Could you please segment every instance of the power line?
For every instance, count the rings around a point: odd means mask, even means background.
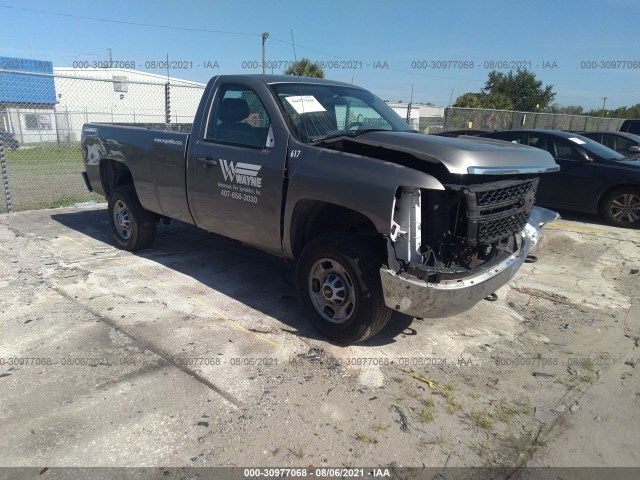
[[[53,12],[41,10],[10,6],[4,5],[0,5],[0,8],[17,10],[35,13],[71,18],[109,23],[156,28],[163,28],[177,30],[207,33],[212,33],[247,36],[253,36],[260,37],[262,34],[252,33],[214,30],[192,27],[184,27],[168,25],[143,23],[103,18],[91,17]]]
[[[206,29],[202,28],[177,26],[171,25],[146,23],[76,15],[50,11],[4,5],[0,5],[0,8],[63,17],[83,20],[125,25],[152,28],[160,28],[183,31],[231,35],[254,37],[262,37],[262,33],[253,33]],[[385,68],[385,70],[428,78],[433,78],[447,80],[478,82],[485,82],[483,80],[433,75],[412,71],[390,68]],[[296,44],[295,47],[301,49],[334,58],[344,60],[353,60],[353,58],[343,56],[311,48]],[[288,45],[293,47],[293,42],[269,36],[270,40]],[[364,65],[371,66],[370,62]]]

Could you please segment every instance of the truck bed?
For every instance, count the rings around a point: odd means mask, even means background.
[[[89,181],[94,191],[104,194],[98,165],[101,159],[109,159],[123,162],[129,167],[137,195],[143,207],[148,210],[169,217],[193,223],[188,207],[186,194],[185,163],[189,133],[166,130],[164,125],[144,124],[131,125],[105,124],[92,123],[84,125],[83,134],[86,138],[87,159],[86,168]],[[191,124],[175,124],[172,128],[186,129]],[[163,128],[151,128],[157,126]]]

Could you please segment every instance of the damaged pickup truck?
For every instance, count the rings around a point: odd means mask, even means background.
[[[394,310],[415,317],[443,317],[462,313],[509,281],[524,261],[543,224],[555,218],[555,213],[534,206],[538,176],[559,170],[550,154],[539,149],[486,139],[452,138],[424,135],[414,131],[380,99],[364,89],[340,82],[288,76],[241,75],[212,77],[205,89],[193,125],[166,125],[164,129],[96,123],[83,125],[82,143],[87,187],[107,197],[109,222],[118,245],[125,250],[143,249],[153,242],[158,220],[177,219],[296,262],[296,287],[310,321],[326,336],[343,343],[361,342],[382,330]]]

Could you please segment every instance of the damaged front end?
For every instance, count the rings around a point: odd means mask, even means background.
[[[556,212],[533,206],[538,178],[520,178],[468,185],[447,184],[442,191],[413,188],[399,188],[396,194],[391,230],[387,240],[389,265],[380,269],[385,302],[389,308],[414,317],[446,317],[464,312],[508,282],[513,277],[535,243],[541,235],[540,227],[558,217]]]

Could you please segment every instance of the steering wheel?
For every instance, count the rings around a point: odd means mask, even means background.
[[[365,125],[361,122],[351,122],[347,124],[346,124],[344,129],[347,130],[351,129],[353,127],[359,126],[363,126]]]

